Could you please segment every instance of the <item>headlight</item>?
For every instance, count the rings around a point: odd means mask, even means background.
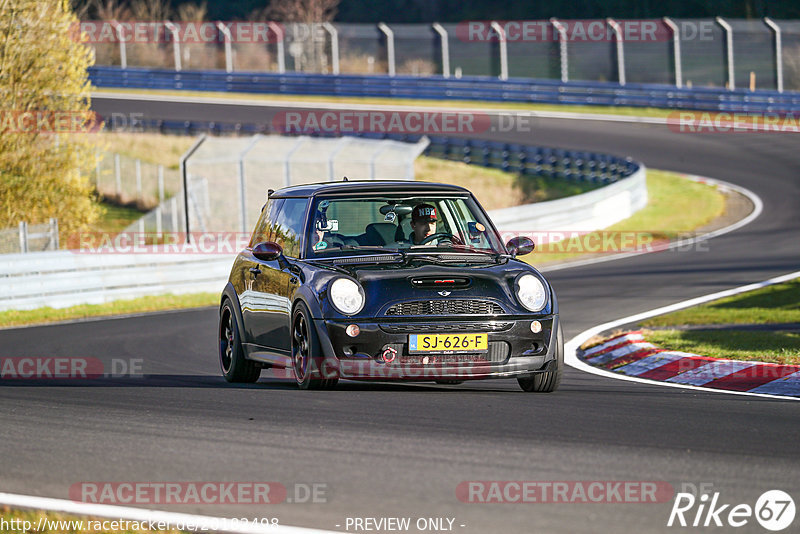
[[[547,301],[547,293],[545,287],[538,277],[531,274],[525,274],[516,279],[516,291],[519,302],[527,309],[533,312],[537,312],[543,309]]]
[[[337,310],[344,314],[351,315],[358,313],[363,307],[365,300],[364,292],[360,285],[348,278],[337,278],[330,286],[329,291],[329,295],[331,302]]]

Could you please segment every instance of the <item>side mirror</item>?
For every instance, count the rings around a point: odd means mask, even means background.
[[[524,236],[521,236],[510,239],[506,244],[507,251],[513,256],[524,255],[531,253],[535,249],[535,244],[532,239]]]
[[[254,247],[252,252],[254,257],[262,261],[271,261],[276,259],[282,255],[282,247],[276,243],[272,242],[261,242]]]

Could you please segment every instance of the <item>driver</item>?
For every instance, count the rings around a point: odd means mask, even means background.
[[[415,206],[412,211],[412,216],[411,225],[413,232],[410,236],[410,240],[412,244],[419,245],[427,237],[436,233],[437,213],[436,208],[432,205],[423,203]]]

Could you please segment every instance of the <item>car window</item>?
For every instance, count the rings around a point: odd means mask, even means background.
[[[308,199],[302,198],[287,198],[283,203],[279,210],[273,231],[272,240],[282,246],[284,255],[291,257],[298,257],[300,252],[300,245],[306,218],[306,208],[308,203]]]
[[[488,222],[473,199],[463,196],[444,197],[389,196],[367,198],[358,196],[348,197],[326,197],[315,202],[310,218],[314,223],[308,226],[307,257],[317,257],[365,248],[384,248],[388,251],[420,246],[412,242],[412,211],[415,206],[427,203],[438,215],[438,219],[431,232],[445,234],[444,238],[433,240],[429,246],[439,251],[451,249],[453,244],[479,251],[502,252],[502,246],[493,233],[487,232]],[[455,236],[448,240],[447,235]]]
[[[278,214],[285,199],[269,199],[263,209],[250,240],[249,246],[252,248],[257,244],[262,242],[271,241],[271,237],[272,229],[275,225]]]

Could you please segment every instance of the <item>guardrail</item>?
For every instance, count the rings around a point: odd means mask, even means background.
[[[234,258],[232,254],[203,253],[202,246],[186,245],[188,253],[150,253],[153,248],[133,243],[135,237],[115,243],[102,243],[114,251],[91,250],[43,252],[35,254],[0,254],[0,310],[29,309],[46,306],[58,308],[87,303],[101,303],[119,299],[169,293],[210,292],[222,291]],[[577,174],[578,160],[574,160],[576,172],[569,171],[569,179],[595,179],[614,183],[586,193],[563,199],[491,211],[490,216],[500,231],[522,236],[548,230],[569,231],[587,231],[605,227],[625,218],[647,203],[644,165],[634,161],[594,154],[589,157],[582,153],[585,161],[595,161],[598,165],[583,165],[584,174]],[[577,156],[579,153],[524,146],[516,155],[518,166],[522,154],[532,153],[542,155],[542,168],[547,169],[557,154]],[[481,162],[509,169],[516,156],[503,149],[499,155],[488,146],[489,153],[481,151]],[[456,154],[468,147],[462,139],[447,143],[438,138],[436,146],[446,154]],[[536,159],[521,158],[526,168],[536,168]],[[552,172],[566,172],[563,159]],[[605,170],[601,169],[598,162],[606,163]],[[159,251],[171,250],[162,245]]]
[[[553,104],[620,106],[735,112],[800,112],[800,93],[757,90],[714,88],[680,88],[670,85],[600,82],[566,81],[514,78],[501,80],[485,77],[464,77],[457,79],[438,76],[419,77],[415,76],[336,75],[291,73],[278,74],[272,73],[208,71],[180,71],[146,68],[90,67],[89,71],[91,83],[97,87],[106,87],[307,95],[423,99],[477,100]]]
[[[47,306],[57,308],[83,304],[97,304],[119,299],[170,293],[221,292],[229,273],[234,257],[229,254],[186,254],[98,253],[71,251],[55,251],[32,254],[12,254],[0,256],[0,310],[29,309]]]

